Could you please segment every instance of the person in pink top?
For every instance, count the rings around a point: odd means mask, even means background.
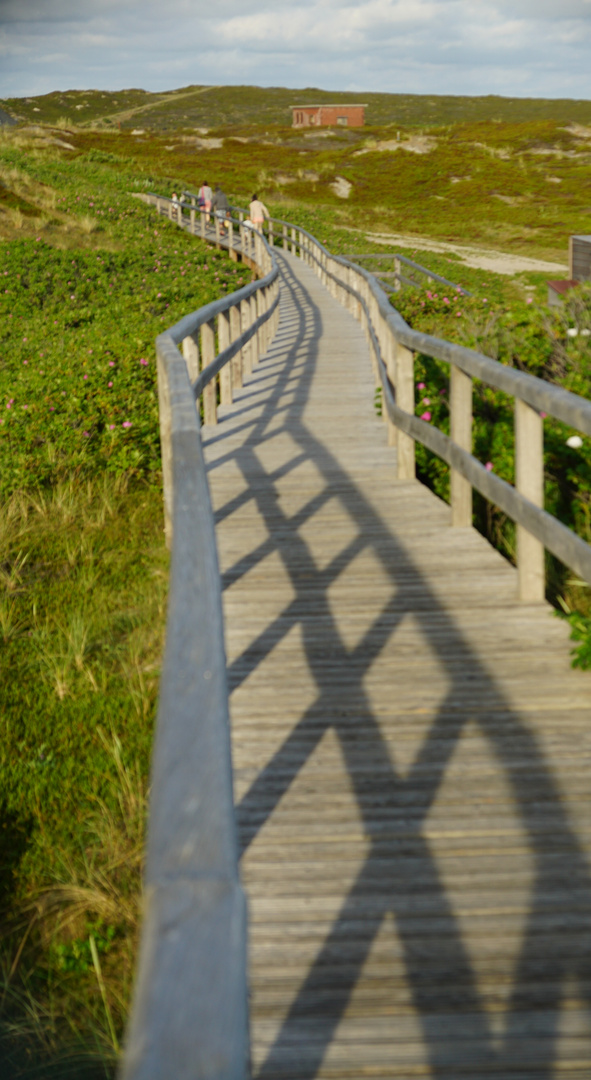
[[[263,202],[259,200],[258,196],[255,192],[252,197],[249,207],[249,217],[252,224],[257,231],[262,232],[265,219],[269,219],[270,215],[266,207]]]
[[[207,223],[209,223],[212,206],[213,193],[211,188],[207,182],[204,182],[201,187],[198,194],[198,204],[199,208],[205,211],[205,219]]]

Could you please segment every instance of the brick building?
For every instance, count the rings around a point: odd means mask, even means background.
[[[293,117],[292,127],[297,128],[335,126],[360,127],[364,125],[364,111],[366,104],[354,104],[340,105],[292,105]]]

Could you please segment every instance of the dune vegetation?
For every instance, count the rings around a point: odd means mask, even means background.
[[[0,858],[1,984],[0,1069],[6,1075],[111,1075],[129,1000],[140,892],[140,871],[151,738],[164,627],[168,560],[164,545],[154,350],[154,336],[185,313],[245,281],[242,269],[223,255],[187,238],[128,193],[136,187],[103,152],[63,160],[64,149],[49,139],[41,148],[14,129],[0,146],[0,174],[6,193],[0,214],[0,307],[2,350],[0,373],[0,635],[2,647],[0,741]]]
[[[361,130],[292,131],[288,107],[294,101],[347,99],[315,90],[190,87],[167,94],[75,92],[0,102],[19,123],[0,130],[0,456],[2,699],[0,750],[1,1069],[13,1076],[113,1076],[129,1001],[136,938],[149,758],[165,617],[167,556],[163,540],[154,350],[155,335],[182,315],[248,280],[243,268],[155,215],[133,193],[195,189],[205,179],[221,183],[233,201],[243,205],[256,189],[274,214],[306,226],[337,253],[401,251],[473,293],[471,301],[439,289],[397,293],[392,300],[412,324],[468,344],[589,395],[591,305],[584,289],[557,318],[546,308],[546,279],[560,274],[528,269],[508,276],[468,266],[453,252],[436,254],[388,242],[390,232],[452,241],[565,264],[568,234],[591,231],[591,103],[367,94],[369,124]],[[548,423],[548,497],[550,507],[589,540],[591,463],[587,447],[566,448],[569,431]],[[513,474],[509,403],[477,386],[477,452],[502,476]],[[417,358],[417,411],[446,427],[447,374],[431,360]],[[551,566],[551,590],[577,613],[571,617],[584,655],[589,639],[588,591]],[[477,501],[478,525],[511,557],[511,526]],[[420,475],[445,498],[447,471],[420,451]]]

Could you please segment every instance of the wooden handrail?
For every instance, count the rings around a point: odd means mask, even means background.
[[[143,196],[184,228],[249,260],[261,275],[259,280],[181,319],[157,338],[159,401],[167,539],[172,548],[167,635],[154,751],[145,881],[145,906],[136,989],[121,1076],[123,1080],[194,1080],[244,1080],[248,1074],[246,951],[246,905],[239,879],[232,788],[228,703],[220,583],[213,518],[200,435],[200,415],[195,403],[202,397],[205,423],[217,422],[216,378],[224,371],[226,401],[268,346],[278,322],[278,267],[272,248],[260,234],[247,231],[238,217],[239,242],[207,234],[205,216],[191,206],[188,223],[167,198]],[[518,522],[518,566],[521,598],[532,601],[544,599],[543,553],[546,548],[591,583],[591,547],[542,508],[543,452],[540,409],[591,435],[591,403],[534,377],[506,367],[474,351],[410,329],[370,273],[350,261],[332,254],[305,229],[271,218],[273,243],[297,253],[318,275],[334,296],[364,325],[377,381],[382,385],[390,442],[397,444],[398,477],[413,479],[415,439],[440,456],[452,468],[452,525],[471,523],[471,494],[473,487]],[[514,395],[516,402],[517,485],[513,487],[490,472],[471,454],[471,378],[476,378]],[[414,415],[413,352],[419,350],[452,365],[451,437]]]
[[[134,1000],[121,1073],[122,1080],[194,1080],[244,1080],[249,1074],[246,961],[246,902],[240,882],[233,800],[228,701],[220,580],[213,519],[200,433],[199,399],[203,396],[205,422],[217,423],[216,377],[221,372],[226,400],[231,400],[233,383],[242,383],[242,362],[248,371],[257,360],[259,344],[266,348],[277,326],[278,270],[275,256],[261,236],[254,246],[247,237],[248,259],[261,275],[258,280],[188,315],[160,335],[156,341],[166,534],[172,550],[166,642],[153,758],[145,879],[145,904]],[[167,212],[171,200],[152,197],[160,212]],[[252,302],[259,308],[253,318]]]
[[[591,546],[543,509],[543,438],[542,411],[586,435],[591,435],[591,402],[537,377],[506,366],[476,351],[412,329],[392,306],[389,298],[369,271],[341,256],[332,255],[310,232],[280,219],[270,218],[272,225],[281,227],[283,246],[297,252],[332,290],[333,294],[363,322],[371,349],[376,379],[381,384],[390,427],[389,442],[398,446],[398,476],[407,480],[415,477],[414,441],[423,443],[451,466],[452,525],[461,527],[471,524],[472,488],[499,507],[517,523],[517,559],[520,599],[537,603],[545,598],[544,548],[591,584]],[[472,383],[475,378],[510,395],[515,399],[516,425],[516,483],[514,487],[488,471],[471,453]],[[413,356],[418,351],[451,365],[451,438],[414,415]]]
[[[461,294],[469,297],[473,295],[469,291],[427,268],[398,253],[378,253],[345,254],[345,259],[351,259],[356,263],[360,263],[364,260],[372,260],[379,261],[394,260],[396,267],[394,273],[397,279],[414,287],[419,287],[417,282],[402,275],[399,268],[396,264],[402,263],[426,277],[430,281],[435,281],[445,285]],[[376,278],[385,277],[384,273],[370,271]]]
[[[452,525],[471,524],[471,511],[467,513],[466,485],[456,482],[462,479],[515,520],[518,526],[517,561],[520,599],[533,603],[545,599],[544,563],[544,547],[591,584],[591,546],[543,510],[543,438],[533,435],[541,432],[542,411],[591,436],[591,402],[539,378],[505,366],[481,353],[411,329],[390,303],[388,297],[369,272],[346,259],[332,254],[306,230],[299,229],[300,255],[313,264],[319,277],[332,284],[333,295],[347,306],[351,296],[357,301],[357,317],[364,322],[379,382],[382,386],[387,417],[393,426],[390,441],[398,446],[398,474],[403,480],[414,477],[414,441],[419,441],[444,459],[452,467]],[[509,393],[516,400],[516,487],[493,475],[471,454],[471,445],[463,446],[414,415],[413,353],[420,352],[449,363],[452,369]],[[452,429],[471,429],[471,383],[452,403]],[[526,427],[531,437],[518,434]]]

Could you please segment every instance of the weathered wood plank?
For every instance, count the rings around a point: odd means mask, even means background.
[[[258,363],[204,436],[223,578],[234,763],[243,877],[250,904],[250,961],[253,1074],[261,1080],[436,1078],[440,1080],[560,1080],[591,1076],[591,880],[591,700],[589,675],[570,669],[568,631],[545,604],[518,604],[516,571],[471,528],[451,529],[451,510],[415,481],[397,479],[396,453],[373,409],[373,378],[364,334],[305,266],[288,253],[280,257],[283,269],[281,321],[272,349]]]

